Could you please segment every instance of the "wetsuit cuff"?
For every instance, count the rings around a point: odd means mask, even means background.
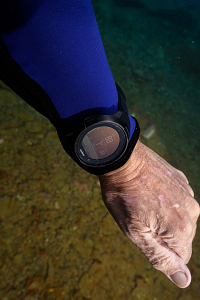
[[[128,114],[129,119],[130,123],[130,130],[129,143],[131,139],[136,127],[136,122],[134,118],[129,115],[131,114]]]

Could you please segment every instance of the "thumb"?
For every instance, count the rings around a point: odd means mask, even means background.
[[[191,282],[191,275],[189,270],[184,262],[177,253],[173,250],[155,233],[151,231],[151,230],[147,232],[143,231],[144,232],[140,232],[133,230],[129,236],[132,242],[138,246],[148,259],[152,263],[153,267],[162,272],[176,285],[181,288],[186,288]]]
[[[171,258],[174,262],[177,270],[176,271],[171,273],[170,270],[166,273],[167,272],[163,272],[171,281],[179,287],[181,288],[185,288],[189,286],[191,282],[191,274],[189,270],[182,259],[175,253],[170,255],[174,257]],[[168,275],[169,274],[171,275]]]
[[[185,266],[183,261],[182,260],[184,267],[183,265],[182,269],[170,275],[168,275],[164,273],[169,279],[179,287],[181,288],[185,288],[189,286],[191,282],[191,274],[189,270],[186,265]]]

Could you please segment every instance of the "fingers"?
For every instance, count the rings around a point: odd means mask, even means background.
[[[151,226],[151,223],[149,223],[148,227],[157,234],[159,238],[163,241],[168,248],[172,250],[182,259],[186,265],[190,259],[192,252],[192,242],[194,238],[196,231],[197,224],[196,224],[199,214],[199,206],[197,202],[192,197],[188,197],[185,200],[182,196],[182,200],[185,204],[185,208],[181,205],[174,205],[173,209],[167,211],[166,209],[165,214],[162,211],[162,215],[168,215],[166,222],[163,222],[163,218],[157,219],[158,223],[154,230]]]
[[[188,191],[193,198],[194,196],[194,192],[190,185],[188,185],[187,188]]]
[[[146,146],[144,146],[144,148],[146,151],[147,157],[151,159],[148,162],[148,166],[149,164],[149,163],[154,165],[155,168],[160,171],[163,178],[165,177],[172,180],[176,185],[176,183],[188,192],[189,192],[192,197],[194,197],[194,193],[191,187],[190,186],[187,178],[183,172],[177,169],[172,166],[166,161],[151,149]]]
[[[159,270],[165,274],[169,279],[179,287],[182,288],[189,286],[191,279],[191,275],[189,270],[181,258],[171,249],[167,245],[157,234],[147,229],[142,232],[134,231],[131,233],[129,237],[133,243],[137,245],[145,255],[154,267],[155,269]]]
[[[188,180],[184,173],[183,172],[179,170],[174,168],[175,171],[177,175],[177,179],[190,194],[193,198],[194,196],[194,192],[190,185],[189,184]]]
[[[187,178],[183,172],[177,169],[176,170],[179,174],[187,183],[188,185],[189,183],[189,182]]]

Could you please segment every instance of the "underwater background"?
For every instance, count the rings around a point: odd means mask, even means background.
[[[40,115],[0,82],[0,254],[0,300],[44,300],[48,299],[93,300],[137,300],[200,299],[200,236],[198,227],[193,246],[193,255],[188,265],[192,275],[192,283],[187,289],[180,289],[173,284],[160,272],[155,270],[137,247],[126,238],[108,212],[103,203],[98,178],[85,172],[70,159],[62,148],[54,128],[44,117]],[[92,2],[109,64],[115,80],[122,88],[126,96],[129,112],[135,115],[141,125],[141,141],[154,150],[171,164],[185,173],[195,193],[196,200],[200,203],[200,169],[199,165],[200,153],[200,83],[200,0],[169,1],[143,0],[93,0]]]

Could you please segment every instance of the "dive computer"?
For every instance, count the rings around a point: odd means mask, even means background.
[[[96,175],[102,175],[118,168],[126,162],[130,156],[139,136],[140,129],[137,120],[134,118],[136,124],[134,132],[129,142],[130,132],[130,124],[125,97],[120,87],[116,84],[118,95],[118,109],[114,114],[108,115],[94,115],[86,118],[78,127],[75,131],[65,136],[64,140],[61,139],[63,146],[71,157],[84,169]]]

